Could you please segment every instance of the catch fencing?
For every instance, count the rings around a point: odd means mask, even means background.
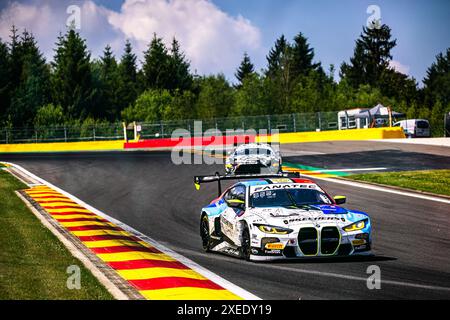
[[[202,131],[195,130],[199,120],[190,119],[184,120],[161,121],[156,123],[137,122],[141,139],[160,138],[170,138],[175,130],[180,129],[186,130],[192,136],[198,136],[207,130],[210,135],[220,132],[225,135],[226,130],[254,130],[258,132],[265,129],[268,134],[273,130],[277,130],[281,133],[286,132],[296,132],[338,130],[338,119],[337,112],[318,112],[316,113],[305,113],[274,115],[231,117],[201,120]],[[27,128],[6,128],[0,129],[0,144],[25,143],[58,142],[91,141],[114,140],[124,139],[124,128],[122,123],[105,124],[72,126],[62,126]]]

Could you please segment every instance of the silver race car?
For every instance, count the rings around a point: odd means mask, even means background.
[[[235,150],[230,153],[226,159],[225,168],[227,174],[234,174],[263,173],[277,173],[281,172],[282,159],[279,151],[275,151],[269,144],[255,143],[250,144],[245,144],[238,146]]]

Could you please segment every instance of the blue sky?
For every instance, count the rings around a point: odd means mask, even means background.
[[[145,44],[154,31],[161,33],[167,38],[174,36],[180,37],[182,45],[193,64],[193,68],[200,73],[224,72],[229,79],[233,81],[233,73],[244,51],[248,52],[259,70],[265,66],[265,56],[277,37],[283,34],[290,40],[300,31],[309,38],[309,42],[315,50],[317,61],[321,61],[326,71],[331,63],[338,68],[343,61],[348,61],[353,52],[354,42],[359,35],[370,14],[366,12],[369,5],[376,5],[380,8],[381,20],[392,28],[393,37],[397,39],[397,46],[393,51],[393,64],[401,71],[422,81],[427,69],[434,60],[436,55],[450,47],[450,1],[445,0],[423,1],[399,0],[315,0],[211,0],[212,5],[201,5],[206,0],[171,0],[172,4],[164,0],[127,0],[130,8],[126,10],[122,7],[124,0],[94,0],[96,6],[106,8],[107,12],[90,8],[90,15],[87,21],[99,21],[90,29],[86,27],[80,31],[87,39],[94,57],[101,52],[101,47],[107,42],[112,42],[116,51],[120,51],[121,41],[126,38],[131,39],[137,50],[145,50]],[[12,9],[14,3],[27,4],[42,7],[42,3],[46,3],[54,12],[64,12],[65,6],[72,3],[83,5],[86,1],[27,0],[2,2],[0,14]],[[39,22],[31,22],[29,8],[16,10],[25,12],[17,25],[39,30]],[[43,39],[44,45],[43,51],[51,58],[50,48],[52,39]],[[132,10],[138,1],[147,3],[148,11]],[[53,36],[57,30],[50,32],[37,31],[37,39]],[[5,38],[7,23],[0,24],[0,37]],[[145,21],[140,25],[134,21]],[[62,25],[56,29],[65,30]],[[209,21],[216,18],[219,22]],[[53,28],[54,22],[47,27]],[[58,11],[54,7],[62,8]]]

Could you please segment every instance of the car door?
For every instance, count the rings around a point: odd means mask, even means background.
[[[224,199],[227,204],[227,207],[222,214],[220,219],[221,226],[221,230],[224,235],[235,244],[239,243],[239,231],[238,224],[239,218],[245,211],[245,195],[246,189],[244,185],[238,185],[234,187],[224,194]]]

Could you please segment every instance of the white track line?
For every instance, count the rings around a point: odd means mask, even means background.
[[[339,171],[348,172],[367,171],[376,171],[387,170],[387,168],[383,168],[379,167],[380,168],[358,168],[340,169],[329,169],[319,170],[315,170],[315,172],[334,172]]]
[[[301,175],[304,176],[311,178],[311,179],[328,181],[328,182],[346,185],[350,186],[355,187],[389,193],[416,198],[443,203],[450,204],[450,199],[448,199],[426,195],[424,195],[417,193],[397,190],[386,187],[377,186],[363,183],[337,179],[331,178],[327,178],[315,176],[311,176],[306,174]]]
[[[240,297],[249,300],[262,300],[259,297],[232,283],[209,270],[201,266],[189,259],[175,252],[133,228],[91,206],[80,199],[45,180],[37,176],[20,166],[9,162],[3,162],[21,171],[27,175],[56,190],[96,214],[103,217],[136,236],[168,255],[174,258],[200,274]]]
[[[349,280],[353,280],[367,282],[368,278],[341,274],[311,270],[293,268],[289,267],[269,265],[262,265],[262,267],[273,268],[277,270],[282,270],[287,272],[300,273],[314,275],[330,277],[344,279]],[[381,279],[381,285],[385,284],[399,286],[415,288],[431,290],[444,291],[450,292],[450,287],[445,287],[430,285],[419,284],[407,282],[391,280],[385,280]]]

